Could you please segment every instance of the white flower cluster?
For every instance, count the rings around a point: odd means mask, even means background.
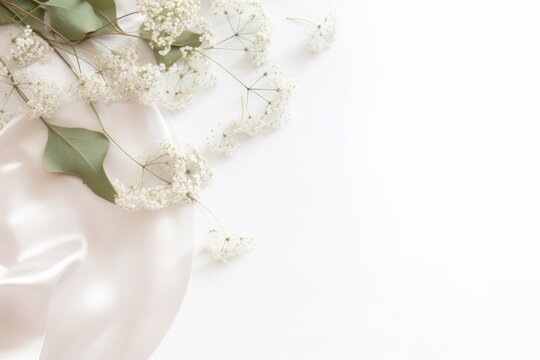
[[[110,95],[111,91],[110,87],[103,75],[97,72],[81,74],[78,81],[71,92],[75,94],[76,98],[83,103],[88,103],[101,101],[106,102],[112,100]]]
[[[135,81],[132,81],[132,87],[131,92],[140,99],[142,103],[150,104],[160,99],[159,84],[163,81],[165,66],[163,65],[145,64],[145,65],[137,67],[133,74],[135,77]]]
[[[100,71],[118,73],[126,72],[136,65],[139,59],[135,42],[127,41],[122,43],[114,50],[104,53],[99,53],[96,57]]]
[[[135,44],[132,42],[125,42],[113,51],[105,53],[99,53],[96,57],[98,69],[96,73],[92,73],[87,76],[93,81],[87,81],[83,84],[80,84],[81,88],[86,88],[79,90],[80,94],[79,96],[82,101],[85,98],[93,98],[93,101],[111,102],[130,99],[133,95],[133,83],[138,80],[132,77],[137,71],[138,67],[137,62],[139,58],[137,53]],[[99,79],[100,77],[108,82],[106,87]]]
[[[291,80],[279,67],[275,66],[263,74],[260,81],[250,90],[256,94],[251,94],[251,99],[258,97],[266,104],[263,111],[258,116],[251,112],[247,106],[241,117],[235,121],[233,125],[236,133],[250,135],[255,135],[263,129],[268,128],[278,128],[288,121],[290,114],[289,109],[295,85]]]
[[[97,55],[97,62],[98,71],[81,76],[73,92],[80,101],[87,102],[105,102],[120,101],[135,98],[145,104],[160,104],[171,110],[177,110],[185,108],[190,102],[195,92],[214,85],[216,78],[213,64],[206,58],[189,48],[182,48],[183,55],[180,61],[167,68],[163,64],[157,65],[151,64],[139,65],[137,53],[133,43],[126,43],[114,51]]]
[[[138,65],[139,58],[136,49],[135,44],[131,42],[127,42],[111,52],[99,54],[97,58],[98,71],[82,76],[79,81],[78,88],[75,92],[79,100],[86,102],[92,102],[97,101],[106,102],[119,101],[134,98],[138,98],[145,103],[152,102],[157,88],[163,76],[164,66],[151,64]]]
[[[149,155],[144,163],[143,172],[150,172],[164,183],[145,187],[142,183],[138,186],[126,186],[117,179],[113,184],[117,192],[116,204],[128,211],[143,210],[159,210],[175,203],[192,201],[197,198],[200,190],[209,180],[212,175],[206,161],[195,148],[189,145],[175,144],[168,142],[162,142],[158,154]]]
[[[2,109],[1,111],[0,109],[0,130],[1,130],[11,121],[12,117],[12,115],[8,112],[6,110]]]
[[[219,17],[225,17],[230,25],[233,35],[237,40],[256,66],[260,66],[266,64],[269,59],[269,47],[271,43],[273,34],[273,27],[263,5],[257,0],[214,0],[212,7],[214,14]]]
[[[245,103],[242,100],[242,109],[241,116],[235,120],[228,126],[220,130],[212,129],[210,134],[207,139],[207,149],[217,154],[231,155],[238,146],[243,138],[256,135],[262,130],[268,128],[277,128],[283,125],[289,120],[290,114],[289,109],[295,86],[292,80],[278,66],[273,66],[270,70],[263,73],[256,82],[252,84],[248,91],[248,98]],[[258,101],[265,104],[262,111],[255,111],[251,110],[250,102]]]
[[[60,105],[63,93],[62,89],[52,81],[39,78],[34,78],[25,73],[20,73],[15,80],[15,85],[17,85],[23,89],[25,94],[28,98],[24,107],[24,111],[29,118],[34,119],[42,117],[46,119],[52,117]]]
[[[231,155],[234,151],[239,145],[239,139],[237,135],[233,132],[229,130],[225,129],[221,130],[212,129],[210,135],[207,140],[208,144],[208,149],[215,153],[227,155]]]
[[[163,104],[168,110],[179,110],[184,108],[189,105],[194,94],[198,91],[213,86],[216,81],[216,77],[213,64],[207,59],[198,53],[194,52],[185,53],[181,61],[172,65],[166,72],[160,91],[156,95],[157,97],[156,102]]]
[[[9,58],[17,65],[22,66],[26,66],[45,56],[49,51],[49,45],[42,39],[38,36],[34,34],[32,30],[28,25],[18,36],[13,39],[10,48],[10,54]]]
[[[325,18],[322,23],[318,24],[313,32],[308,34],[308,44],[311,50],[320,53],[326,50],[332,46],[335,42],[338,30],[338,20],[336,15],[334,12],[330,12]]]
[[[214,42],[215,35],[210,26],[208,18],[198,17],[193,20],[193,21],[190,27],[190,30],[200,35],[199,40],[201,43],[201,47],[211,47]]]
[[[225,234],[216,230],[210,230],[205,240],[204,246],[218,261],[226,262],[234,258],[254,250],[255,246],[254,239],[245,237]]]
[[[153,46],[158,48],[161,55],[166,55],[169,51],[176,38],[180,36],[185,29],[189,27],[199,11],[199,0],[137,0],[137,5],[139,9],[146,17],[142,28],[149,33]]]

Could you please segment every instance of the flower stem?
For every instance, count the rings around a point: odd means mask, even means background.
[[[288,17],[285,19],[292,21],[304,22],[312,25],[316,27],[320,26],[319,25],[309,20],[301,18],[289,17]]]
[[[224,66],[209,56],[205,54],[205,53],[195,49],[194,51],[205,57],[212,62],[217,65],[229,75],[233,78],[247,90],[248,95],[250,91],[268,103],[269,101],[263,96],[256,91],[251,87],[247,85],[229,70]]]
[[[250,88],[235,75],[229,70],[224,66],[209,56],[200,51],[196,50],[193,50],[203,56],[217,65],[232,77],[244,87],[248,90]]]
[[[108,26],[111,26],[116,30],[120,32],[124,32],[123,31],[120,27],[115,24],[117,21],[139,13],[141,12],[139,11],[135,11],[118,17],[112,20],[107,19],[107,18],[101,14],[101,15],[108,20],[106,21],[108,22],[97,29],[92,32],[96,33],[105,28]],[[86,37],[76,42],[78,43],[86,39]]]
[[[210,214],[211,217],[220,228],[223,234],[227,234],[226,233],[223,226],[215,214],[205,205],[194,197],[190,195],[187,196],[197,205],[202,209],[206,211],[207,214]]]

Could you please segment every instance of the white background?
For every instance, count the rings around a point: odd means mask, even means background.
[[[221,360],[434,359],[540,359],[540,311],[540,23],[540,1],[489,0],[356,0],[267,0],[267,7],[279,28],[274,49],[275,57],[299,82],[292,121],[286,127],[245,144],[231,159],[213,161],[216,175],[203,200],[232,231],[257,237],[257,251],[222,267],[197,250],[190,289],[174,325],[152,360]],[[219,92],[234,85],[224,75],[216,90],[203,96],[171,122],[180,136],[188,134],[202,139],[214,121],[228,121],[238,113],[239,95]],[[329,4],[341,13],[342,29],[338,43],[331,51],[318,56],[309,55],[302,46],[303,26],[283,20],[286,16],[321,18]],[[199,223],[199,238],[207,228],[203,216]]]

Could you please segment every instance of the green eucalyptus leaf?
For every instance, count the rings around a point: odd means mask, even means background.
[[[16,16],[10,11],[3,6],[5,5],[0,4],[0,25],[3,25],[10,24],[17,20]]]
[[[107,24],[116,24],[116,8],[114,0],[51,0],[42,4],[47,8],[51,23],[51,26],[69,40],[74,41],[79,41],[85,38],[87,34],[95,32],[109,32],[115,30],[113,26]],[[49,7],[50,1],[52,3]],[[62,6],[57,5],[61,3]]]
[[[1,16],[0,24],[5,24],[17,22],[28,25],[34,29],[40,31],[44,29],[43,20],[45,11],[39,7],[40,5],[30,0],[12,0],[9,2],[15,6],[3,4],[0,5],[0,18]]]
[[[54,29],[60,33],[70,41],[78,41],[83,39],[87,33],[95,31],[101,27],[104,23],[103,18],[97,14],[95,12],[93,8],[87,1],[77,0],[66,0],[66,4],[69,2],[70,6],[66,8],[52,7],[47,8],[50,19],[51,25]]]
[[[87,186],[96,194],[106,200],[114,203],[116,193],[103,168],[103,162],[109,146],[109,139],[102,133],[81,128],[69,128],[56,126],[48,124],[48,141],[44,153],[44,164],[47,171],[53,173],[60,173],[71,174],[80,177]]]
[[[199,47],[202,44],[200,40],[201,35],[188,30],[185,30],[175,41],[170,50],[166,55],[159,54],[160,49],[155,47],[154,47],[153,51],[155,59],[157,64],[163,64],[167,67],[169,67],[178,61],[182,57],[182,53],[180,49],[187,46],[195,48]],[[151,37],[150,33],[140,28],[140,35],[147,39]]]
[[[111,22],[115,20],[117,16],[116,12],[116,8],[114,0],[87,0],[97,13],[107,20]]]
[[[71,5],[69,1],[67,2],[64,0],[48,0],[50,1],[42,2],[42,5],[47,6],[57,7],[62,8],[69,8]]]

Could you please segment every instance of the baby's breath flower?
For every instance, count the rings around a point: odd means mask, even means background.
[[[253,63],[257,66],[261,66],[265,64],[269,61],[270,57],[269,52],[269,46],[271,42],[272,37],[272,33],[268,25],[265,25],[255,34],[250,46],[246,48],[248,53],[251,57]]]
[[[116,204],[125,210],[129,211],[148,210],[159,210],[167,207],[170,203],[170,197],[171,191],[169,186],[165,185],[156,185],[147,187],[131,186],[127,186],[117,179],[112,183],[117,193]]]
[[[158,97],[158,86],[162,81],[164,76],[165,66],[152,64],[138,65],[139,58],[135,46],[132,41],[124,44],[117,49],[109,53],[102,53],[97,56],[98,70],[99,75],[106,81],[109,89],[105,100],[110,101],[118,101],[125,100],[137,97],[144,103],[153,103]]]
[[[77,99],[84,103],[99,102],[108,102],[113,101],[110,87],[107,83],[102,74],[96,72],[83,74],[81,75],[73,90]]]
[[[135,88],[135,80],[134,75],[138,69],[137,62],[139,58],[137,53],[135,44],[132,42],[127,42],[122,44],[116,49],[110,52],[105,53],[101,53],[96,56],[96,60],[99,74],[103,75],[110,87],[109,101],[118,101],[130,99],[134,96]]]
[[[165,66],[163,65],[146,64],[132,69],[133,75],[131,85],[134,95],[138,96],[143,103],[153,103],[159,96],[159,84],[163,81]]]
[[[41,117],[46,118],[50,118],[55,113],[61,102],[63,92],[61,88],[52,81],[39,78],[35,79],[25,73],[21,73],[16,79],[15,84],[21,87],[28,98],[24,108],[26,114],[29,118],[33,119]]]
[[[208,166],[207,162],[195,148],[191,146],[185,146],[181,153],[183,162],[180,173],[178,171],[172,179],[173,184],[181,184],[179,187],[185,189],[186,193],[180,197],[184,200],[190,199],[191,200],[197,198],[202,187],[208,183],[212,176],[212,172]],[[178,148],[170,144],[170,152],[174,153]]]
[[[185,108],[190,102],[195,92],[204,88],[212,86],[215,82],[216,77],[213,70],[213,65],[204,57],[189,47],[182,48],[183,55],[179,61],[168,68],[163,64],[156,65],[152,64],[138,65],[138,56],[132,43],[127,43],[110,53],[100,54],[97,59],[99,72],[104,76],[111,89],[111,100],[118,101],[137,97],[143,103],[147,104],[154,103],[161,104],[171,110],[177,110]]]
[[[247,115],[243,114],[240,118],[233,120],[233,126],[235,133],[239,134],[243,134],[253,136],[260,132],[264,127],[264,125],[261,118],[256,117],[250,114]]]
[[[212,129],[209,137],[208,138],[208,146],[209,150],[219,154],[231,155],[239,144],[239,140],[236,134],[227,130],[218,130]]]
[[[264,128],[278,128],[288,121],[290,116],[289,108],[294,88],[294,84],[286,74],[278,67],[274,66],[262,75],[261,80],[257,82],[252,91],[257,92],[266,104],[263,111],[260,115],[256,116],[246,106],[246,110],[240,118],[236,120],[233,124],[236,133],[241,133],[249,135],[254,135]],[[252,99],[257,96],[252,95]]]
[[[322,52],[326,50],[332,46],[335,41],[338,29],[338,20],[336,14],[333,12],[329,12],[328,14],[321,23],[317,25],[315,30],[308,34],[308,44],[310,49],[318,53]]]
[[[32,29],[28,26],[18,36],[13,39],[10,49],[10,60],[19,66],[26,66],[45,56],[50,49],[48,44],[38,36],[34,34]]]
[[[209,180],[212,175],[205,159],[192,146],[167,142],[162,142],[160,146],[160,150],[155,154],[148,155],[144,162],[144,175],[148,176],[150,171],[164,183],[156,185],[146,186],[142,183],[137,186],[127,186],[118,180],[114,181],[113,184],[117,192],[116,204],[126,210],[132,211],[139,210],[157,210],[162,209],[172,204],[182,202],[190,202],[197,198],[200,190]]]
[[[209,251],[214,257],[216,259],[225,263],[226,262],[234,258],[254,250],[255,244],[254,239],[240,236],[225,234],[216,230],[211,230],[207,235],[204,245],[205,249]]]
[[[257,67],[266,64],[269,59],[269,48],[273,34],[273,27],[262,4],[257,0],[214,0],[212,4],[212,10],[217,17],[223,17],[227,19],[233,32],[233,37],[235,37],[242,48],[250,57],[252,61]]]
[[[166,108],[173,111],[176,110],[180,110],[184,109],[190,105],[194,94],[186,92],[182,90],[171,90],[167,89],[162,95],[161,100],[161,104]]]
[[[143,25],[143,29],[148,32],[152,42],[152,45],[158,48],[161,55],[166,55],[170,50],[171,46],[177,38],[181,35],[183,31],[189,27],[199,11],[199,0],[137,0],[137,5],[139,9],[146,17]]]
[[[163,104],[168,110],[179,110],[188,106],[195,93],[203,89],[213,86],[216,82],[216,78],[213,65],[206,58],[195,52],[187,52],[179,62],[174,64],[166,70],[165,77],[160,94],[159,103]]]
[[[275,88],[275,96],[267,105],[262,117],[263,118],[263,122],[267,127],[276,128],[280,127],[288,121],[290,116],[289,109],[295,85],[289,76],[280,68],[275,66],[265,74],[271,87]]]
[[[140,66],[136,68],[135,77],[133,81],[137,90],[142,91],[148,91],[155,87],[157,83],[161,80],[162,73],[165,69],[163,64],[159,65],[149,64],[145,64],[147,65]]]
[[[0,109],[0,130],[2,130],[12,119],[12,115],[8,112],[6,110],[2,109],[1,111]]]
[[[190,30],[200,35],[199,40],[202,44],[201,46],[208,47],[212,46],[214,41],[215,35],[210,26],[208,19],[201,17],[196,17],[193,21],[190,27]]]
[[[131,41],[128,41],[123,43],[114,50],[106,53],[99,53],[96,57],[98,67],[101,71],[113,73],[119,73],[127,70],[136,65],[139,58],[135,43]]]

